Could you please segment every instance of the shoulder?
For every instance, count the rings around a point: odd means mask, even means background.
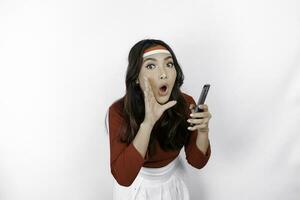
[[[113,113],[119,115],[119,116],[123,116],[124,101],[124,97],[123,97],[121,98],[120,98],[116,100],[110,105],[108,111],[110,112],[108,113]]]
[[[188,104],[196,104],[194,98],[190,95],[184,92],[181,92],[181,93],[185,100]]]

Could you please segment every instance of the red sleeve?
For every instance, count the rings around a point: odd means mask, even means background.
[[[195,131],[191,132],[191,135],[188,142],[186,143],[184,149],[185,147],[186,158],[187,162],[194,167],[200,169],[204,167],[207,163],[210,157],[211,153],[210,141],[209,140],[209,145],[205,155],[197,146],[196,141],[198,133],[196,129]],[[196,103],[192,97],[190,96],[187,97],[188,105],[193,104],[195,105]],[[189,115],[191,112],[192,111],[189,111]]]
[[[109,107],[109,113],[108,117],[109,121],[109,129],[110,151],[110,160],[111,172],[114,177],[119,184],[123,186],[130,186],[135,179],[144,162],[144,158],[142,156],[137,150],[133,144],[134,143],[127,144],[119,141],[120,137],[120,132],[122,125],[124,122],[119,110],[114,106]]]

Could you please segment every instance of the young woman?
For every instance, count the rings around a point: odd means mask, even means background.
[[[106,123],[109,128],[110,154],[110,160],[111,172],[114,178],[114,185],[113,196],[115,200],[131,200],[135,199],[142,200],[163,200],[189,200],[189,192],[185,183],[176,169],[178,166],[178,157],[180,150],[184,147],[187,162],[192,166],[198,169],[203,168],[209,160],[211,152],[208,134],[209,130],[208,125],[211,115],[206,104],[200,105],[204,112],[194,112],[195,104],[194,98],[179,89],[183,83],[184,77],[183,73],[171,48],[164,42],[160,40],[146,39],[138,42],[130,49],[128,60],[129,61],[126,74],[126,92],[124,96],[111,104],[108,110],[108,115]]]

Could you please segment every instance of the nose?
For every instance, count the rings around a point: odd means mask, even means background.
[[[164,74],[163,73],[160,77],[160,79],[166,79],[168,77]]]
[[[161,67],[160,70],[160,77],[158,78],[162,79],[166,79],[167,77],[166,71],[165,71],[164,67]]]

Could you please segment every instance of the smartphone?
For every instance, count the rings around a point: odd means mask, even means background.
[[[210,87],[210,84],[205,84],[202,89],[202,91],[198,100],[198,102],[194,110],[196,112],[203,112],[204,110],[198,107],[199,105],[204,104],[206,97]]]

